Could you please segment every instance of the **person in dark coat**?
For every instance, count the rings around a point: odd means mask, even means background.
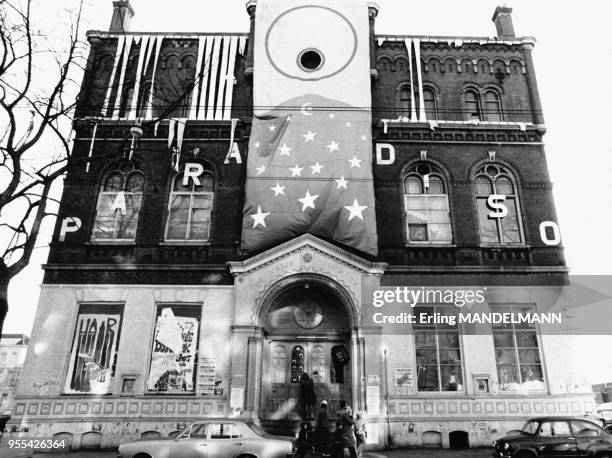
[[[315,453],[318,455],[325,455],[328,453],[329,431],[329,420],[327,410],[327,401],[323,400],[320,405],[320,409],[317,415],[314,434],[315,448]]]
[[[330,443],[329,447],[331,454],[331,458],[344,458],[344,450],[343,441],[342,424],[338,421],[335,426],[335,430],[330,434]]]
[[[311,450],[312,444],[312,428],[311,424],[307,422],[303,422],[300,429],[296,443],[296,451],[294,457],[297,458],[305,458],[307,451]]]
[[[314,419],[314,407],[316,403],[316,395],[314,389],[314,385],[313,380],[309,377],[307,373],[303,373],[300,379],[300,393],[301,401],[303,409],[304,419]]]
[[[340,402],[340,409],[338,412],[338,423],[340,424],[342,437],[342,442],[343,448],[349,448],[350,458],[357,458],[356,447],[356,438],[354,432],[354,427],[355,423],[353,419],[351,410],[346,401],[342,400]]]

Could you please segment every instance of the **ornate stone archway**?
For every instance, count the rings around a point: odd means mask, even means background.
[[[311,282],[329,290],[341,301],[350,319],[350,347],[353,357],[351,361],[352,385],[351,389],[359,407],[360,380],[364,377],[362,362],[366,356],[359,330],[362,290],[366,285],[377,286],[387,264],[370,262],[316,237],[306,234],[244,261],[229,263],[230,271],[235,276],[235,305],[232,330],[231,371],[230,389],[244,394],[243,413],[257,418],[260,410],[259,400],[261,396],[265,316],[277,297],[292,285],[302,282]]]

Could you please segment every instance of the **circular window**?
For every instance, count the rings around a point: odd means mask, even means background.
[[[319,326],[323,319],[323,311],[320,305],[312,301],[305,301],[294,308],[294,320],[299,326],[305,329],[313,329]]]
[[[305,71],[312,72],[317,70],[322,67],[324,62],[324,58],[320,51],[310,48],[302,51],[298,56],[298,63],[301,68]]]
[[[417,171],[422,177],[431,173],[431,167],[427,164],[419,164],[417,167]]]
[[[500,173],[499,169],[496,166],[490,165],[486,167],[485,171],[490,177],[494,178]]]

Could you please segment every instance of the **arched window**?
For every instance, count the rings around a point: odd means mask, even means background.
[[[398,94],[398,108],[401,116],[410,117],[411,109],[411,96],[409,87],[404,86],[400,90]]]
[[[139,214],[141,206],[145,180],[143,172],[139,170],[131,163],[123,163],[116,169],[111,171],[104,178],[99,193],[92,236],[92,240],[106,240],[129,241],[135,240]]]
[[[483,119],[487,121],[498,122],[502,122],[502,114],[500,101],[497,92],[491,90],[487,90],[484,95],[484,112],[485,118]]]
[[[520,220],[520,210],[515,181],[510,171],[506,168],[498,164],[488,164],[481,167],[477,172],[474,180],[478,212],[481,243],[488,244],[522,244],[523,242]],[[501,203],[507,210],[507,215],[500,217],[495,215],[504,211],[489,207],[488,198],[493,194],[506,196]]]
[[[424,106],[426,114],[426,119],[433,120],[437,119],[437,110],[435,97],[435,93],[433,89],[425,87],[423,90],[423,98]]]
[[[170,195],[165,239],[169,241],[209,241],[212,204],[213,202],[214,178],[211,172],[206,171],[198,177],[187,177],[186,181],[183,173],[177,174],[174,179]]]
[[[427,162],[421,162],[412,166],[408,171],[404,179],[404,202],[406,214],[406,233],[408,242],[450,243],[452,239],[452,233],[448,198],[442,173]]]
[[[470,89],[465,92],[465,100],[467,120],[482,120],[482,117],[479,94],[475,91]]]

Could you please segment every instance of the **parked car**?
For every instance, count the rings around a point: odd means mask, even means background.
[[[596,409],[597,413],[601,420],[605,429],[612,433],[612,403],[604,403],[597,406]]]
[[[270,435],[252,422],[238,419],[211,419],[192,423],[175,438],[132,441],[119,445],[118,458],[288,458],[292,456],[294,447],[294,439],[289,437]]]
[[[612,434],[605,430],[594,421],[585,418],[573,417],[540,417],[528,420],[523,427],[520,434],[505,437],[494,442],[494,449],[493,456],[497,458],[524,458],[547,457],[579,457],[612,458]]]

